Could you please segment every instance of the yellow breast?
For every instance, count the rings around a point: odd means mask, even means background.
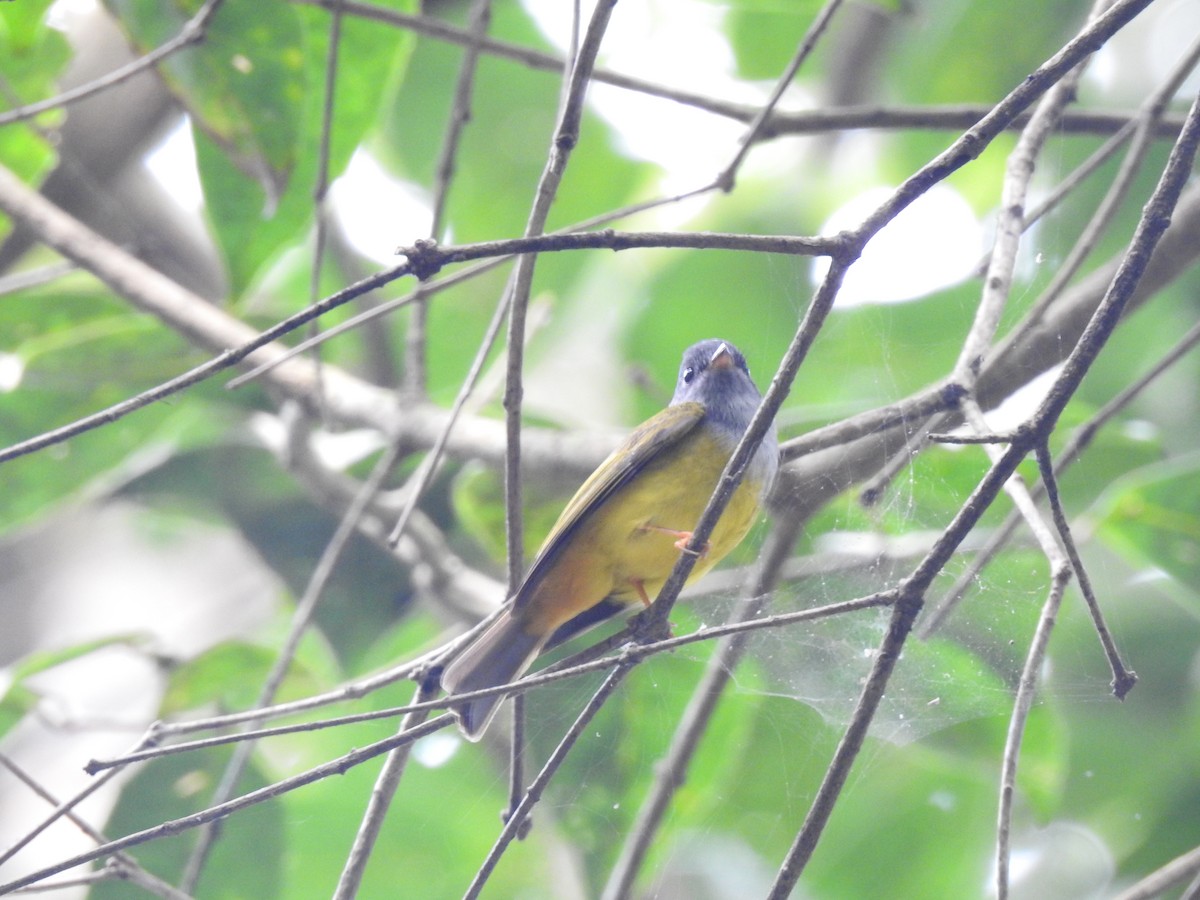
[[[694,529],[729,459],[731,448],[700,427],[645,467],[628,484],[591,513],[522,610],[528,631],[546,633],[607,598],[629,603],[640,602],[639,583],[651,600],[656,596],[680,556],[675,536],[656,529],[685,532]],[[689,582],[705,574],[742,540],[757,515],[762,486],[743,480],[711,535],[708,550],[693,568]]]

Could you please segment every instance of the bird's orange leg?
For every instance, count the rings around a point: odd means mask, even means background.
[[[634,579],[630,579],[630,583],[632,584],[638,595],[638,596],[644,607],[649,608],[651,604],[651,600],[646,592],[643,580]]]
[[[710,545],[707,541],[704,547],[698,551],[694,550],[687,546],[693,536],[693,532],[676,530],[649,524],[641,526],[641,530],[659,532],[678,538],[673,545],[680,551],[702,558],[706,556],[709,550]]]
[[[638,579],[629,579],[630,584],[634,587],[644,607],[648,609],[651,606],[652,602],[645,589],[643,581]],[[668,636],[674,637],[674,628],[673,623],[666,623]]]

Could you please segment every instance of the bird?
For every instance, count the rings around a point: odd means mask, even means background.
[[[450,695],[509,683],[524,673],[539,654],[626,609],[649,606],[671,573],[681,552],[689,552],[688,542],[734,450],[749,425],[761,398],[742,353],[728,341],[708,338],[684,351],[671,404],[636,428],[578,489],[553,526],[521,583],[496,620],[463,648],[442,671],[439,684]],[[692,570],[688,583],[701,577],[739,544],[756,520],[778,470],[778,439],[772,422]],[[480,739],[505,697],[498,694],[450,704],[463,735],[474,742]]]

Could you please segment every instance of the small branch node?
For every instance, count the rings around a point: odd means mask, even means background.
[[[418,280],[424,282],[431,278],[439,272],[445,263],[445,257],[436,240],[424,238],[416,240],[411,246],[397,248],[396,253],[405,257]]]

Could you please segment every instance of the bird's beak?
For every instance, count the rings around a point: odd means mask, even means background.
[[[709,364],[709,369],[728,370],[734,368],[734,358],[727,344],[721,343],[711,358]]]

